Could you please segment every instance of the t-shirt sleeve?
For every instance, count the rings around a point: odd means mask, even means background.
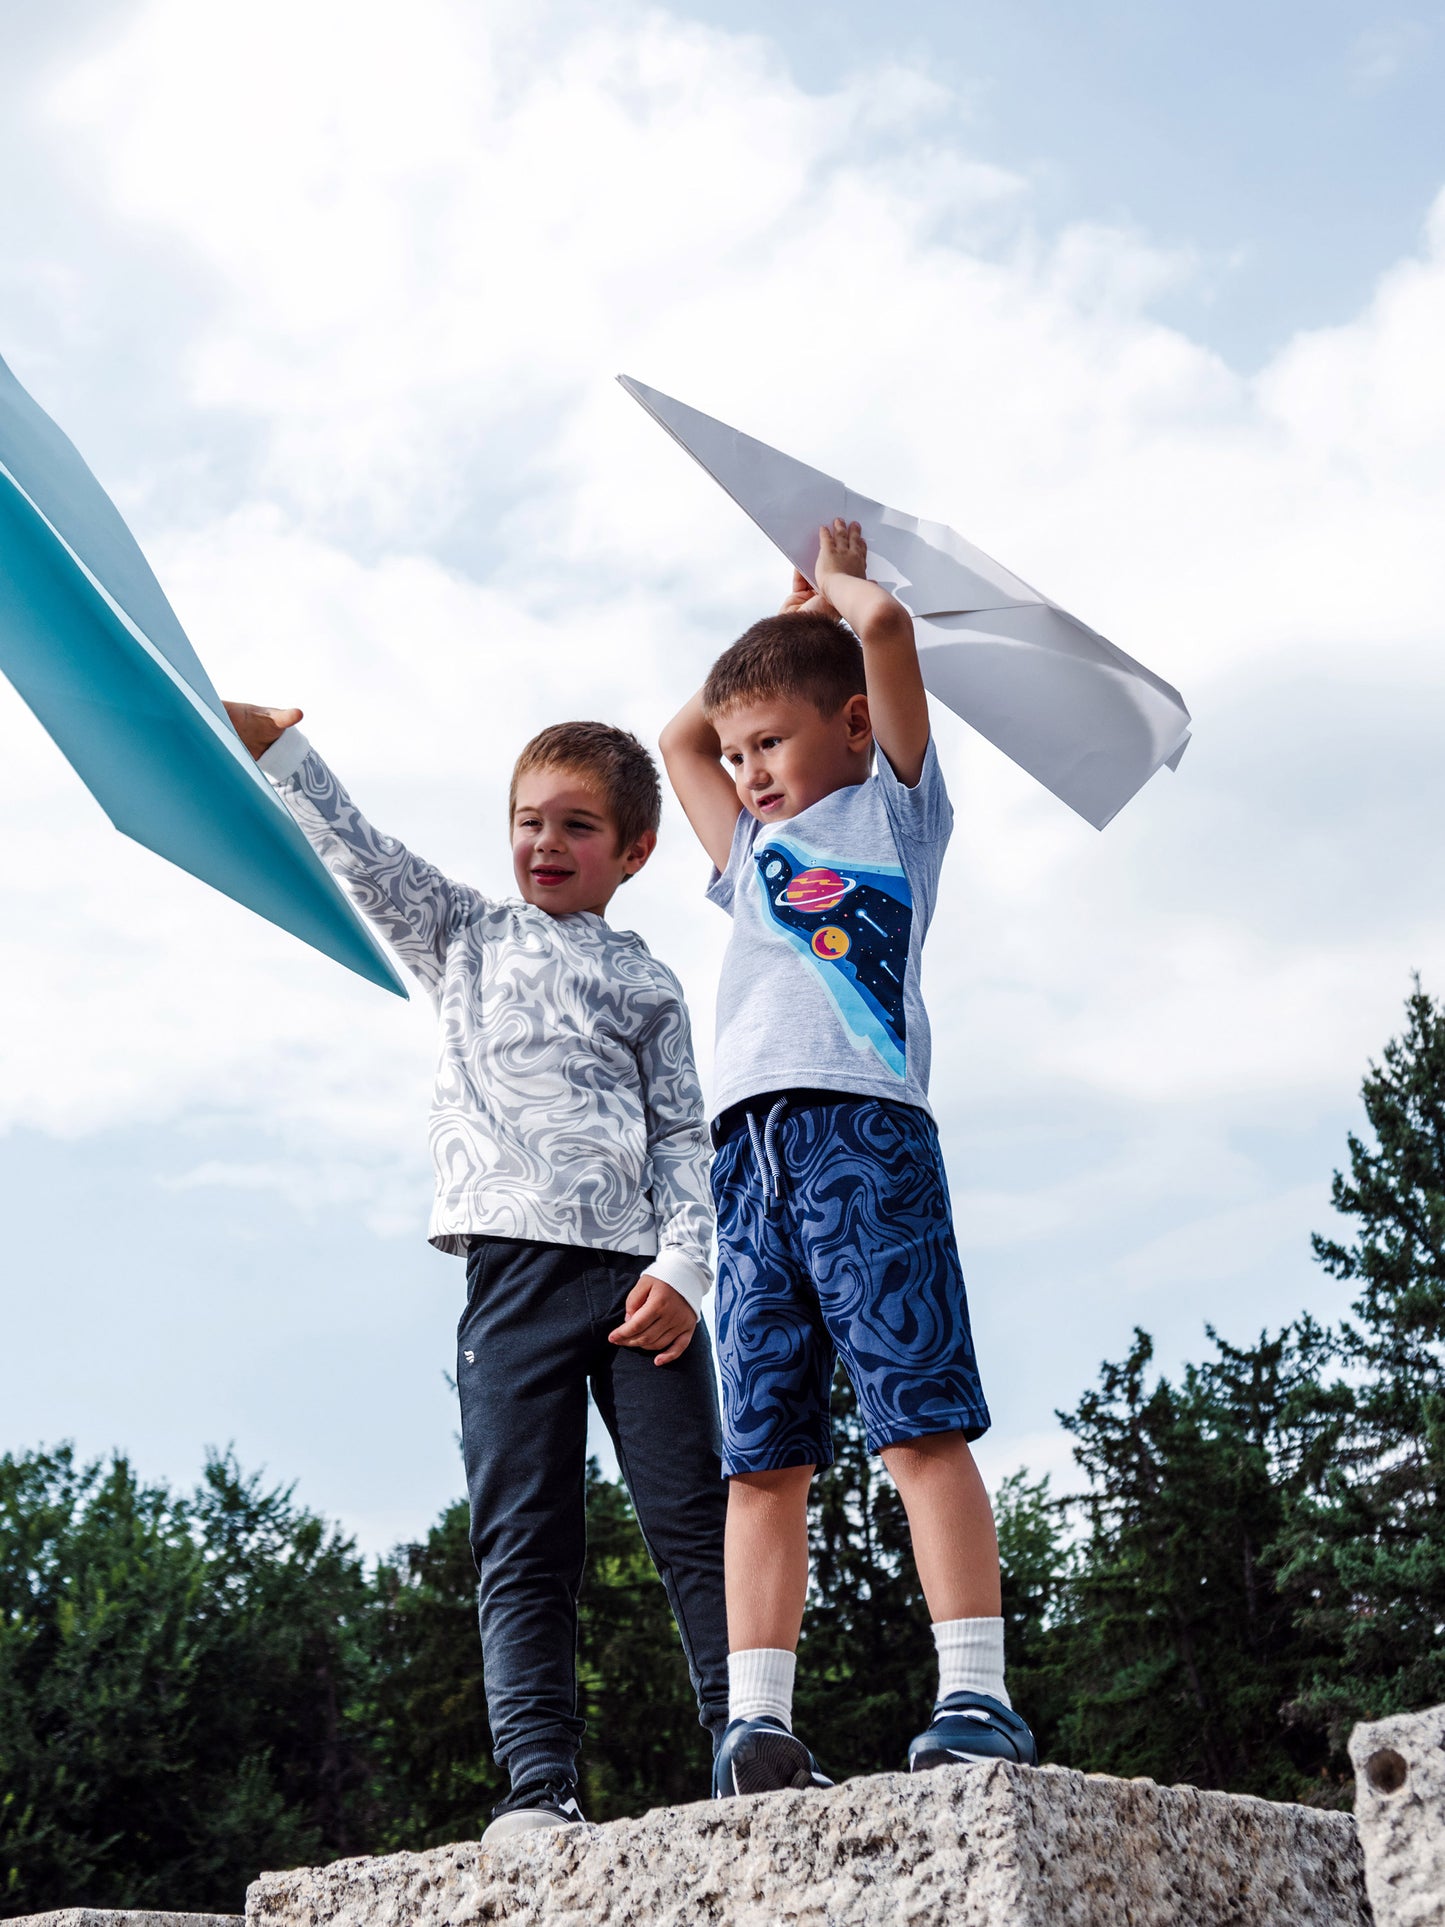
[[[706,892],[707,899],[722,908],[731,915],[733,911],[737,882],[748,860],[759,826],[757,819],[745,810],[740,810],[735,827],[727,865],[721,873],[714,867]]]
[[[900,781],[880,746],[876,752],[876,774],[901,859],[926,925],[932,918],[943,858],[950,838],[955,817],[937,756],[935,742],[931,733],[919,779],[912,787]]]

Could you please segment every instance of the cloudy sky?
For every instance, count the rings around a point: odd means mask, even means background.
[[[728,0],[661,6],[294,0],[7,0],[0,91],[0,353],[73,437],[124,510],[223,694],[305,707],[308,729],[375,820],[482,887],[506,890],[505,782],[515,748],[544,720],[599,713],[654,735],[720,646],[777,599],[778,559],[610,380],[621,368],[901,506],[951,523],[1184,689],[1196,743],[1099,836],[943,712],[936,731],[959,817],[928,957],[936,1097],[995,1425],[985,1467],[1069,1471],[1055,1419],[1142,1323],[1170,1364],[1200,1351],[1206,1320],[1234,1338],[1345,1298],[1309,1261],[1368,1056],[1395,1030],[1412,968],[1445,992],[1439,841],[1445,713],[1445,141],[1438,130],[1445,10],[1318,4],[1070,7],[1057,0],[914,7],[907,26],[858,0],[815,10]],[[226,1443],[378,1548],[419,1532],[460,1486],[447,1370],[463,1274],[425,1245],[430,1022],[117,837],[9,687],[0,685],[0,1212],[0,1450],[72,1439],[181,1482]],[[673,810],[656,860],[615,908],[683,972],[705,1073],[723,918],[700,900],[705,867]]]

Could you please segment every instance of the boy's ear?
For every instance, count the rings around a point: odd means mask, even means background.
[[[658,840],[656,831],[649,829],[642,832],[626,850],[624,860],[624,880],[637,874],[644,866],[654,852]]]
[[[867,694],[859,693],[848,699],[842,708],[850,748],[860,750],[870,746],[873,734]]]

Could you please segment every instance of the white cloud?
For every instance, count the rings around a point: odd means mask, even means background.
[[[1445,920],[1433,884],[1442,667],[1445,203],[1350,325],[1299,336],[1253,379],[1150,314],[1157,293],[1193,271],[1189,255],[1097,223],[1039,233],[1024,181],[974,152],[949,94],[906,68],[820,95],[799,87],[766,41],[687,24],[658,9],[443,4],[348,4],[212,6],[146,0],[52,83],[45,111],[55,154],[146,269],[116,285],[115,342],[144,342],[152,315],[179,333],[128,369],[168,428],[158,450],[134,438],[145,411],[125,394],[126,462],[106,469],[225,693],[304,704],[310,730],[375,817],[488,888],[508,885],[500,807],[514,748],[558,713],[606,713],[653,733],[716,648],[773,598],[780,569],[747,524],[609,382],[622,367],[905,506],[950,520],[1181,685],[1199,713],[1196,746],[1100,839],[948,718],[939,727],[960,823],[928,963],[939,1109],[958,1159],[995,1133],[1017,1146],[1007,1182],[958,1172],[963,1239],[995,1250],[1018,1224],[1091,1239],[1112,1289],[1294,1221],[1304,1194],[1245,1135],[1303,1131],[1346,1110],[1364,1060],[1393,1026],[1412,963],[1445,986]],[[0,777],[13,913],[0,944],[0,1008],[7,1012],[0,1120],[60,1132],[224,1109],[269,1139],[252,1161],[197,1156],[185,1182],[353,1196],[394,1229],[419,1166],[430,1043],[426,1009],[406,1011],[109,834],[28,715],[0,691],[8,753]],[[698,900],[701,865],[675,812],[657,860],[617,907],[683,969],[705,1040],[723,923]],[[78,264],[42,254],[26,264],[28,294],[65,338]],[[1038,1152],[1056,1118],[1077,1119],[1083,1145],[1067,1173]]]

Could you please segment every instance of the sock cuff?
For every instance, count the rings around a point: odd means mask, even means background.
[[[985,1694],[1010,1707],[1011,1703],[1004,1685],[1004,1622],[1002,1617],[968,1618],[933,1623],[932,1629],[939,1660],[939,1700],[946,1699],[952,1692],[967,1691]]]
[[[775,1717],[791,1730],[792,1699],[796,1669],[796,1653],[783,1649],[758,1648],[729,1653],[729,1719]]]
[[[937,1650],[940,1654],[957,1651],[1002,1649],[1004,1622],[1002,1617],[989,1618],[963,1618],[933,1623],[931,1628]]]

